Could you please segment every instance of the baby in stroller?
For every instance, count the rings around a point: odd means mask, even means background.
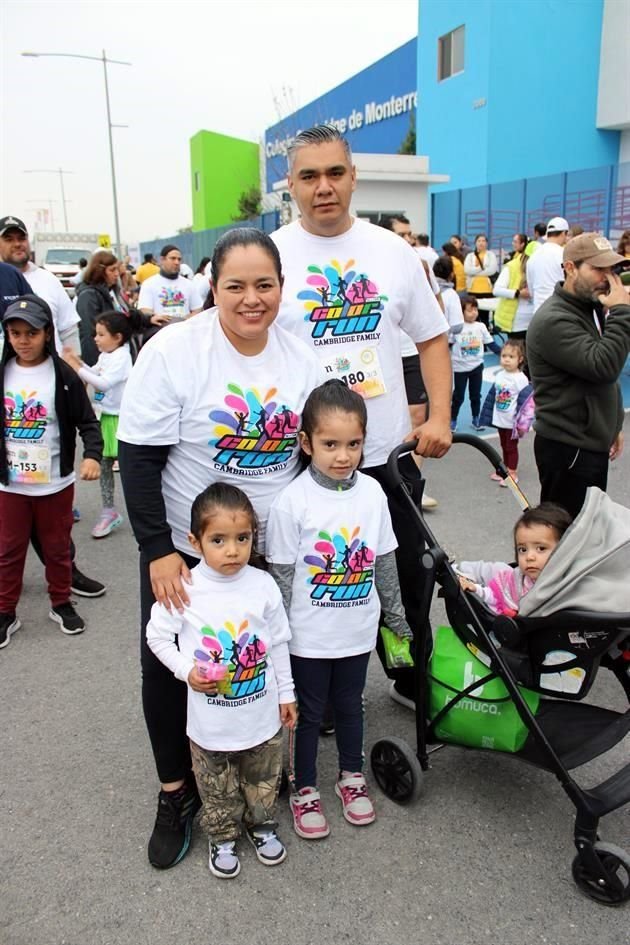
[[[493,613],[514,617],[519,613],[521,599],[532,588],[564,534],[573,521],[567,510],[555,504],[546,502],[534,508],[527,509],[518,520],[514,528],[514,541],[517,566],[502,562],[464,561],[456,566],[461,588],[478,596]]]

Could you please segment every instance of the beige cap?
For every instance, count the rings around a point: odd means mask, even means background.
[[[608,268],[624,261],[624,257],[614,251],[610,242],[604,237],[596,233],[583,233],[569,240],[564,247],[563,256],[563,262],[571,261],[576,262],[587,262],[596,268]]]

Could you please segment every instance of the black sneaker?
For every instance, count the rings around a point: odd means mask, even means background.
[[[265,865],[272,866],[283,862],[286,857],[287,852],[283,844],[277,835],[275,828],[276,824],[263,824],[247,829],[247,836],[255,849],[258,860]]]
[[[148,856],[150,864],[159,869],[167,869],[176,865],[186,854],[190,846],[193,820],[202,803],[195,784],[194,788],[189,786],[182,794],[180,790],[173,792],[160,791],[158,801],[158,809],[154,828],[148,846]]]
[[[88,577],[81,573],[73,563],[72,570],[71,589],[74,594],[84,597],[99,597],[105,594],[106,588],[104,584]]]
[[[21,627],[21,623],[15,613],[9,614],[4,613],[0,615],[0,648],[4,648],[9,644],[11,635]]]
[[[224,879],[230,879],[235,877],[239,874],[241,866],[236,851],[236,841],[229,841],[215,844],[210,840],[209,847],[209,869],[216,877]]]
[[[85,630],[85,623],[82,618],[78,615],[73,606],[70,602],[66,602],[50,609],[49,618],[60,625],[61,629],[65,634],[74,635],[81,633]]]

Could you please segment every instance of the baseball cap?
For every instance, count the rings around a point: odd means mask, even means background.
[[[583,233],[569,240],[564,247],[563,256],[563,262],[572,261],[580,261],[587,262],[596,267],[607,268],[624,261],[624,257],[615,252],[607,239],[597,233]]]
[[[554,217],[548,221],[546,234],[548,235],[552,233],[561,233],[569,230],[569,225],[566,219],[559,217]]]
[[[8,306],[2,318],[2,323],[6,324],[9,320],[18,319],[25,321],[34,328],[39,329],[45,328],[51,325],[53,320],[51,310],[45,300],[37,296],[31,294],[27,294],[20,297]]]
[[[18,229],[24,233],[24,235],[28,235],[28,232],[24,222],[15,216],[10,215],[0,218],[0,236],[3,236],[9,229]]]

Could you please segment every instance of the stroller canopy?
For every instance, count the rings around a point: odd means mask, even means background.
[[[546,617],[561,610],[572,609],[612,614],[630,614],[630,510],[614,502],[598,488],[592,487],[587,490],[586,500],[579,514],[562,538],[532,589],[520,600],[519,615],[523,617]]]

